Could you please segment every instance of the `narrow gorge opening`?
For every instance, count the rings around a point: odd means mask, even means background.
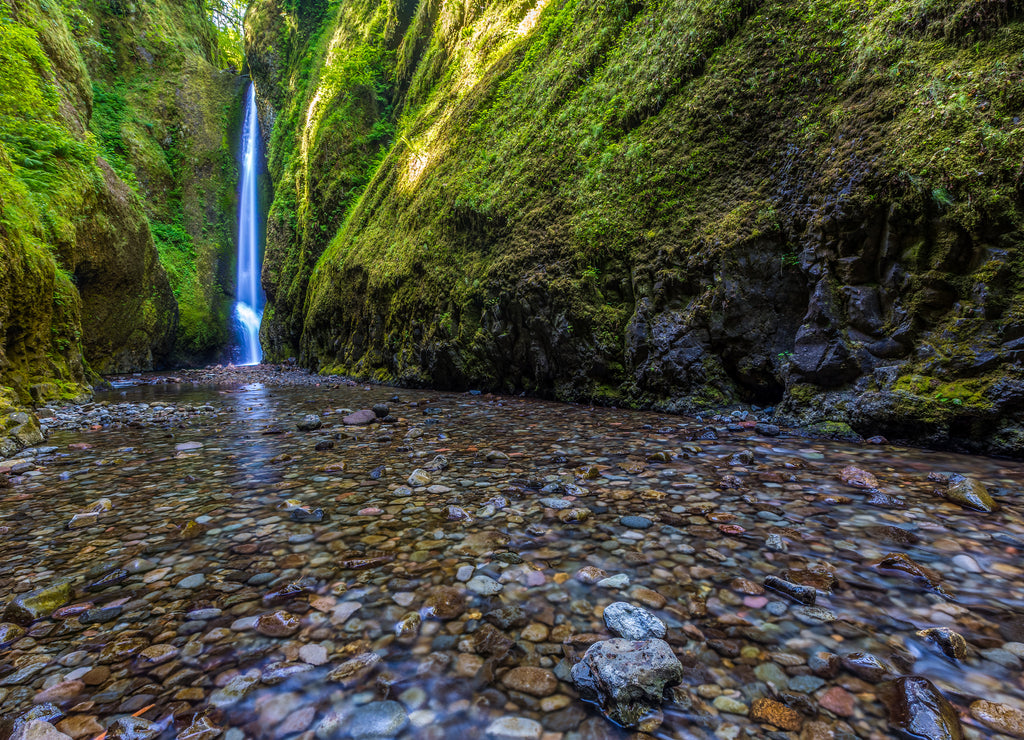
[[[240,175],[240,195],[238,213],[238,240],[236,298],[234,309],[235,331],[238,348],[237,363],[243,365],[255,365],[260,363],[262,356],[259,334],[265,298],[260,281],[262,258],[262,223],[259,218],[258,195],[258,181],[262,163],[260,143],[260,132],[254,86],[250,83],[246,97],[245,120],[243,128]]]

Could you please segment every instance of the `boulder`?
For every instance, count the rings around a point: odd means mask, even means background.
[[[683,667],[666,642],[660,639],[635,641],[617,638],[595,643],[587,651],[580,662],[571,669],[571,677],[581,698],[596,703],[608,718],[625,727],[636,727],[648,713],[660,709],[666,688],[677,684],[683,679]]]

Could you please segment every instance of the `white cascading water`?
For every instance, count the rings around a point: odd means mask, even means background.
[[[240,351],[238,361],[241,365],[254,365],[261,363],[262,355],[259,336],[264,300],[260,282],[260,246],[257,204],[258,197],[257,184],[260,131],[258,122],[254,87],[250,84],[247,97],[242,143],[243,151],[241,193],[239,210],[237,283],[234,313],[236,321]]]

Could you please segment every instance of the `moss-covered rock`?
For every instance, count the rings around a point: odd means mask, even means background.
[[[825,423],[833,429],[995,449],[1015,444],[1024,394],[1016,385],[1024,336],[1024,287],[1020,112],[1024,107],[1024,22],[1020,4],[850,0],[662,0],[598,3],[587,0],[485,0],[470,6],[445,0],[257,1],[247,17],[246,42],[265,122],[273,122],[269,159],[274,186],[264,279],[269,301],[262,337],[272,358],[298,354],[303,364],[399,382],[527,390],[569,399],[594,398],[683,410],[742,401],[778,404],[785,418]],[[897,381],[912,374],[937,381],[925,391],[907,389]]]

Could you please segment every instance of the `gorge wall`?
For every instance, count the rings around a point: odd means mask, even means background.
[[[1024,4],[1018,0],[496,0],[256,0],[246,19],[246,49],[269,136],[269,164],[274,187],[264,277],[269,301],[262,338],[270,358],[298,357],[302,365],[401,383],[527,391],[569,400],[591,400],[688,410],[746,402],[776,405],[778,417],[839,434],[857,432],[1015,454],[1024,452],[1021,410],[1024,403],[1024,196]]]
[[[99,373],[137,371],[210,356],[227,342],[236,174],[233,129],[244,85],[236,73],[220,71],[216,35],[201,0],[130,2],[123,0],[0,0],[0,261],[0,370],[3,410],[20,403],[78,396]]]

